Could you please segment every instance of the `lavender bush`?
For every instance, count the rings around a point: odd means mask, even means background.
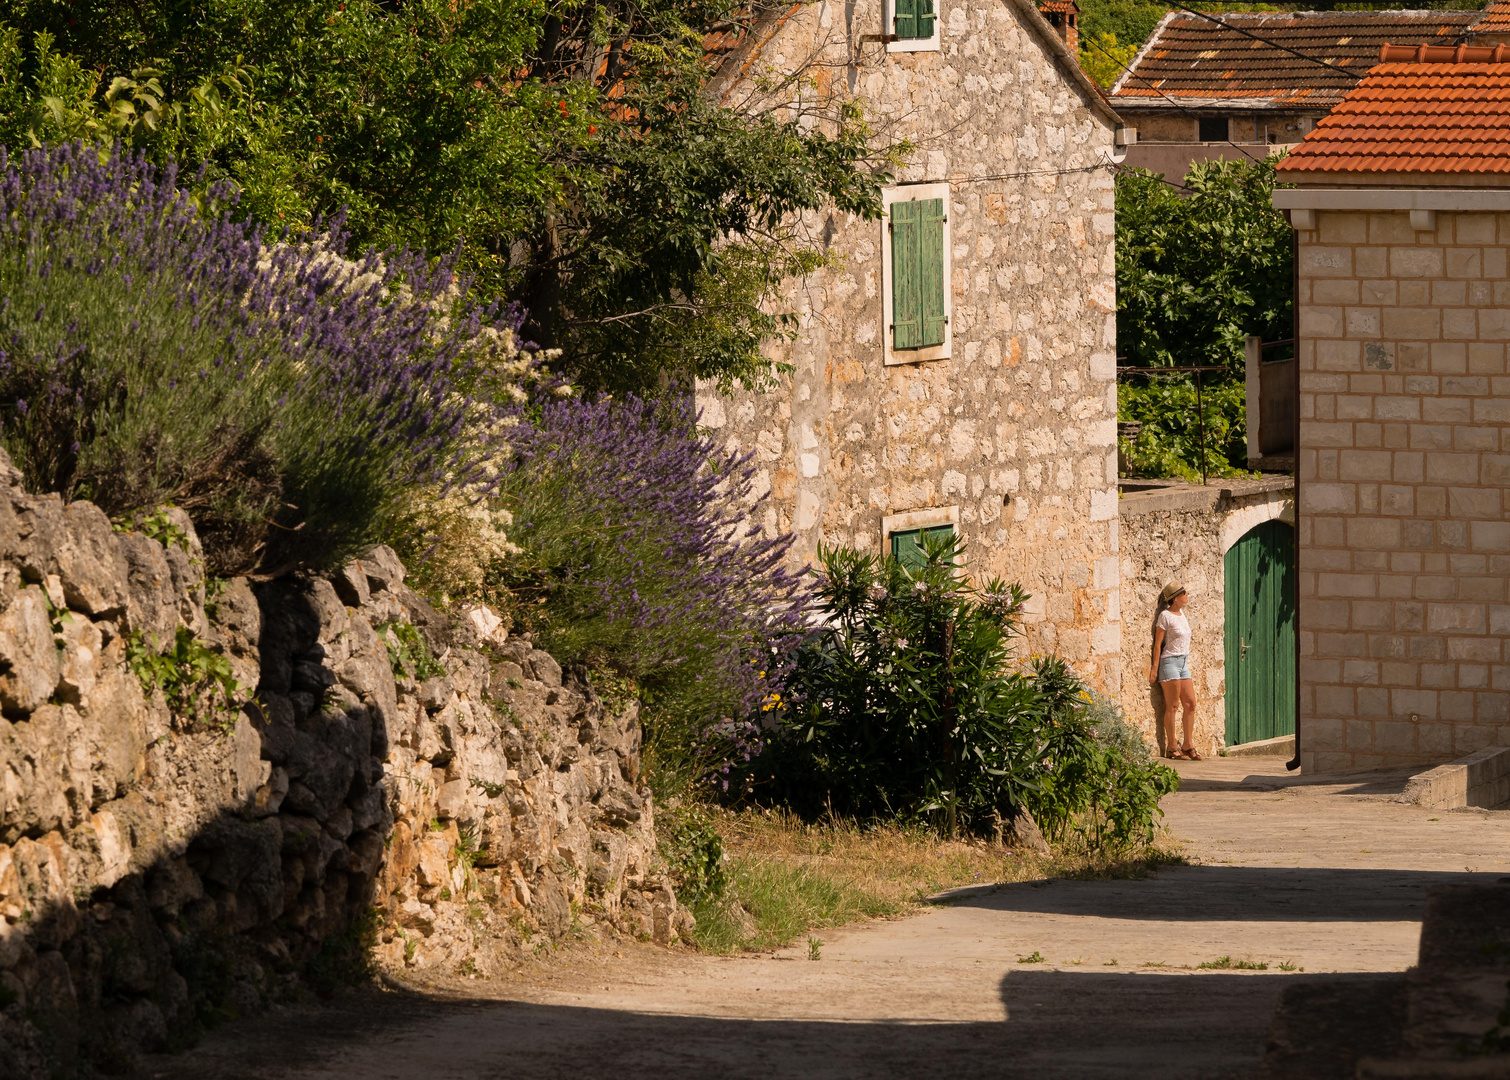
[[[400,250],[343,260],[340,229],[295,241],[267,238],[249,224],[203,210],[178,187],[178,174],[126,153],[69,145],[0,156],[0,440],[34,489],[93,499],[115,518],[170,502],[187,509],[201,533],[211,571],[272,573],[302,565],[327,565],[382,537],[405,490],[470,474],[468,427],[475,408],[463,392],[488,313],[467,304],[450,262]],[[208,202],[231,209],[229,192],[211,187]]]
[[[791,537],[767,538],[743,533],[752,516],[754,465],[696,430],[694,413],[684,396],[671,395],[656,403],[639,400],[554,401],[522,413],[520,425],[509,435],[513,456],[500,479],[499,498],[514,515],[508,539],[521,550],[499,564],[501,582],[512,596],[516,629],[530,629],[558,657],[606,666],[632,681],[641,703],[652,784],[667,793],[703,780],[725,789],[730,769],[759,750],[760,726],[751,720],[773,701],[795,642],[806,632],[811,601],[803,581],[782,566]]]

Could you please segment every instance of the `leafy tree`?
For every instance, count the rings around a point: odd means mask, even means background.
[[[1293,231],[1270,203],[1276,157],[1261,162],[1213,161],[1194,164],[1184,181],[1185,196],[1158,176],[1142,170],[1126,170],[1118,175],[1116,198],[1116,245],[1119,353],[1133,366],[1228,365],[1238,375],[1243,371],[1244,337],[1253,333],[1271,340],[1291,337]]]
[[[650,0],[646,3],[522,0],[142,0],[120,5],[103,0],[16,0],[0,27],[0,140],[10,147],[80,138],[125,144],[203,168],[200,187],[225,179],[240,189],[242,212],[262,221],[304,229],[343,209],[353,244],[462,251],[460,270],[476,275],[480,294],[519,302],[529,312],[524,334],[543,346],[563,348],[573,376],[590,386],[621,390],[654,385],[661,374],[756,381],[764,369],[758,343],[786,325],[763,307],[783,274],[812,266],[818,257],[781,225],[795,212],[831,206],[873,217],[879,212],[880,172],[862,116],[850,105],[816,118],[726,109],[706,95],[705,31],[732,28],[731,0]]]
[[[1104,34],[1135,52],[1146,41],[1160,20],[1171,8],[1157,0],[1081,0],[1078,26],[1082,39],[1102,40]],[[1096,51],[1082,48],[1082,56]]]
[[[1085,71],[1103,87],[1110,88],[1129,65],[1138,51],[1138,46],[1133,43],[1120,44],[1116,32],[1100,32],[1094,38],[1089,35],[1082,35],[1079,60]]]

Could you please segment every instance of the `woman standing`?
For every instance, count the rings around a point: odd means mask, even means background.
[[[1187,618],[1182,612],[1188,601],[1188,593],[1179,582],[1169,582],[1160,592],[1158,612],[1155,619],[1149,682],[1161,685],[1165,702],[1164,722],[1166,755],[1171,758],[1203,760],[1192,743],[1196,703],[1193,679],[1187,663],[1192,633]],[[1176,749],[1175,716],[1178,707],[1183,707],[1183,745]]]

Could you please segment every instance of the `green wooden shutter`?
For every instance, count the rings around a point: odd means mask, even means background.
[[[927,39],[933,37],[935,17],[933,0],[914,0],[916,38]]]
[[[943,199],[919,201],[919,281],[921,334],[919,346],[943,345],[946,330],[944,264],[944,226],[946,218]]]
[[[893,31],[898,37],[906,39],[918,37],[916,11],[919,0],[894,0],[894,22]]]
[[[946,524],[927,528],[891,533],[891,555],[911,570],[923,565],[925,561],[922,543],[924,538],[941,538],[953,535],[953,525]]]
[[[918,272],[920,236],[919,204],[915,202],[896,202],[891,205],[893,349],[916,349],[921,345],[921,316],[920,285]]]

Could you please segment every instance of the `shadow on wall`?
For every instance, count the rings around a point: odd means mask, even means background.
[[[0,893],[13,916],[0,958],[0,1061],[5,1077],[68,1075],[92,1067],[108,1074],[129,1071],[138,1048],[184,1046],[203,1028],[251,1011],[301,983],[324,994],[362,970],[375,878],[392,818],[380,780],[388,751],[386,726],[363,710],[304,716],[302,724],[253,706],[218,730],[176,727],[144,697],[136,703],[152,746],[117,748],[147,754],[159,749],[172,780],[157,790],[138,784],[137,767],[113,780],[126,794],[106,802],[77,827],[46,805],[6,805],[9,847],[0,863]],[[244,659],[247,642],[262,644],[259,686],[271,697],[311,694],[311,670],[295,673],[295,661],[316,642],[298,629],[320,625],[307,600],[294,591],[266,584],[231,601],[223,623],[226,646]],[[34,777],[48,770],[43,754],[68,752],[69,732],[37,729],[49,719],[38,710],[23,723],[4,723],[11,776],[30,763]],[[95,745],[135,734],[128,724],[95,733]],[[64,791],[69,800],[89,797],[76,787]],[[204,813],[217,798],[235,805]],[[221,776],[237,791],[214,790]],[[14,834],[44,831],[38,840]],[[100,784],[98,761],[90,779]]]
[[[1303,974],[1209,972],[1196,975],[1019,968],[999,980],[1000,1019],[971,1022],[934,1018],[876,1021],[784,1017],[781,1000],[772,1000],[769,1019],[750,1020],[480,999],[459,1001],[402,992],[337,1002],[312,1015],[259,1020],[220,1047],[212,1043],[185,1061],[153,1057],[150,1072],[162,1080],[355,1080],[373,1076],[446,1076],[534,1080],[605,1075],[605,1061],[621,1080],[718,1077],[730,1080],[769,1080],[773,1077],[918,1080],[969,1076],[1038,1078],[1159,1076],[1187,1080],[1250,1076],[1260,1063],[1272,1009],[1282,989],[1319,980]],[[1378,976],[1341,976],[1365,985]]]
[[[180,510],[165,544],[137,533],[116,534],[98,507],[27,495],[0,452],[0,1077],[11,1080],[130,1070],[138,1050],[184,1045],[209,1025],[309,991],[328,993],[375,957],[387,967],[488,975],[592,922],[647,940],[671,943],[686,921],[655,859],[653,809],[639,776],[639,727],[634,709],[610,715],[585,682],[563,674],[551,656],[466,618],[453,625],[403,583],[404,566],[384,547],[328,578],[222,582],[207,598],[197,539]],[[256,695],[239,711],[211,709],[210,692],[200,683],[171,709],[163,689],[212,656]],[[149,695],[133,668],[147,662],[164,676]],[[176,646],[189,651],[165,670],[157,653]]]

